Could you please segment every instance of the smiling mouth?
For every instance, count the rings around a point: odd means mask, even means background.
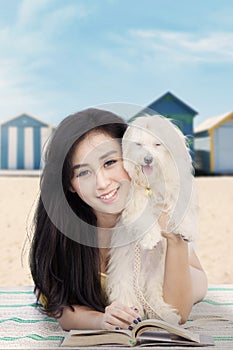
[[[105,195],[102,195],[98,197],[101,199],[102,199],[106,200],[111,198],[114,197],[118,190],[119,189],[116,189],[112,191]]]

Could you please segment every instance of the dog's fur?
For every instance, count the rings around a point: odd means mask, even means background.
[[[180,318],[176,311],[169,305],[164,302],[162,289],[163,283],[166,246],[166,240],[161,234],[161,229],[158,220],[161,213],[166,213],[169,220],[165,232],[179,234],[188,241],[194,241],[197,232],[198,210],[196,197],[193,185],[192,162],[184,135],[169,120],[158,115],[138,117],[127,129],[122,142],[124,165],[131,178],[131,189],[127,203],[116,227],[112,238],[107,283],[107,292],[110,302],[117,300],[128,306],[136,306],[143,317],[152,317],[157,316],[169,322],[178,323]],[[135,246],[140,244],[140,270],[136,276],[138,267],[135,267]],[[142,302],[138,296],[140,292],[146,302]]]

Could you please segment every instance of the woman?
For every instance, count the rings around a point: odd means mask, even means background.
[[[110,243],[111,231],[126,203],[130,182],[129,177],[123,167],[121,156],[121,139],[127,126],[121,118],[110,112],[96,109],[87,109],[66,118],[57,128],[48,146],[45,159],[45,165],[41,181],[41,192],[35,216],[35,224],[34,235],[30,255],[30,264],[37,294],[44,304],[45,312],[57,318],[63,329],[103,329],[130,328],[141,320],[137,310],[137,304],[130,307],[123,305],[116,301],[109,305],[105,294],[103,277],[107,267],[108,259],[108,248]],[[193,304],[202,299],[205,294],[207,285],[205,274],[194,251],[188,252],[188,244],[177,236],[171,234],[166,236],[167,240],[166,262],[163,289],[164,300],[176,308],[181,316],[182,322],[186,320]],[[166,218],[162,217],[160,225],[165,226]]]

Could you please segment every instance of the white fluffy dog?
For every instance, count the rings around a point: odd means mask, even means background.
[[[172,323],[179,323],[180,317],[172,307],[164,302],[162,289],[163,283],[166,246],[166,240],[161,234],[161,228],[158,220],[162,213],[169,219],[165,229],[166,233],[173,233],[181,235],[183,239],[194,242],[198,227],[198,206],[193,185],[192,162],[185,138],[181,131],[167,119],[158,115],[150,116],[138,117],[127,129],[122,142],[124,165],[131,178],[131,189],[127,203],[112,236],[110,257],[107,277],[107,291],[110,302],[117,300],[126,305],[137,307],[143,317],[157,317]]]

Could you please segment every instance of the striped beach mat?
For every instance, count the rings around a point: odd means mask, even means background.
[[[12,288],[0,288],[0,349],[58,349],[62,340],[66,333],[61,328],[56,320],[40,313],[36,305],[36,301],[32,287],[16,287]],[[190,331],[213,336],[216,345],[212,347],[202,347],[202,349],[233,349],[233,285],[211,285],[208,289],[208,293],[203,301],[195,305],[188,320],[185,325]],[[161,347],[157,346],[153,349],[170,349],[173,347]],[[174,347],[174,349],[190,349],[190,347],[185,347]],[[111,347],[112,350],[115,348],[119,350],[119,347]]]

